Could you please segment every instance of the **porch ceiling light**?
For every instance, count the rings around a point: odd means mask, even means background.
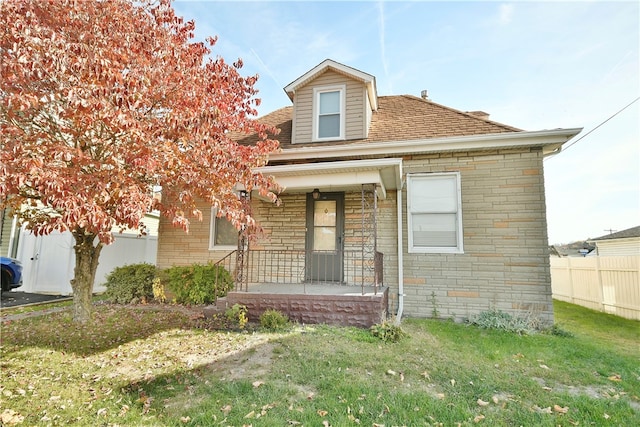
[[[314,200],[318,200],[320,196],[320,192],[317,188],[313,190],[312,195],[312,196]]]

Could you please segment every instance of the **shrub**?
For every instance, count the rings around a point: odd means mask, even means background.
[[[380,339],[385,342],[397,342],[406,337],[407,335],[400,326],[388,321],[383,321],[382,323],[371,326],[370,330],[372,335]]]
[[[147,263],[141,263],[117,267],[107,276],[105,285],[107,289],[105,295],[109,301],[122,304],[142,302],[153,297],[153,281],[156,274],[156,267]]]
[[[530,316],[514,316],[500,310],[493,309],[491,310],[485,311],[470,319],[470,323],[479,327],[487,329],[494,329],[523,334],[535,333],[539,329],[540,323],[537,318]]]
[[[233,286],[233,280],[230,274],[224,267],[211,264],[204,265],[198,264],[194,264],[189,266],[175,266],[166,270],[163,274],[167,281],[169,290],[174,294],[176,302],[182,304],[192,304],[197,305],[213,303],[219,297],[225,296]]]
[[[289,317],[277,310],[273,309],[267,309],[260,317],[260,324],[262,328],[272,331],[275,331],[284,329],[288,326],[289,322]]]
[[[227,319],[231,324],[240,328],[240,329],[244,329],[244,328],[248,322],[247,314],[247,310],[246,306],[238,304],[234,304],[233,306],[228,308],[225,312],[225,315]]]

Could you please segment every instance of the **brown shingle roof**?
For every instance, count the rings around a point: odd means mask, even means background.
[[[378,98],[379,106],[378,110],[373,112],[370,130],[368,138],[364,139],[330,142],[301,144],[295,144],[296,147],[308,145],[330,145],[408,140],[464,136],[523,131],[516,128],[479,117],[473,114],[460,111],[434,102],[410,95],[401,95],[397,96],[382,96]],[[282,131],[274,138],[279,140],[281,148],[289,148],[291,144],[293,106],[279,109],[258,119],[258,121],[278,128]],[[238,140],[243,144],[249,144],[255,142],[255,137],[249,136]]]

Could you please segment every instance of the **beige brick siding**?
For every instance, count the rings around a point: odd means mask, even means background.
[[[160,268],[167,268],[176,265],[187,265],[195,263],[205,263],[209,261],[216,262],[230,251],[209,251],[209,232],[211,217],[211,208],[204,205],[201,208],[203,215],[203,221],[191,220],[189,233],[185,233],[182,229],[173,227],[169,219],[161,215],[159,225],[159,229],[157,259],[157,266]]]
[[[408,254],[405,240],[404,265],[405,315],[419,317],[431,317],[436,311],[440,317],[461,320],[488,309],[499,309],[515,314],[532,311],[545,322],[552,322],[553,317],[549,265],[547,250],[546,213],[541,151],[537,149],[503,150],[502,151],[415,156],[404,159],[404,172],[409,173],[460,171],[461,176],[464,254]],[[403,234],[406,235],[406,202],[403,208],[405,220]]]

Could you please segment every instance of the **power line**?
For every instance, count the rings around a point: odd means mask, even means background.
[[[559,154],[565,151],[575,144],[580,141],[600,127],[615,117],[640,99],[640,97],[635,98],[635,99],[618,111],[602,122],[585,134],[565,147],[563,149]],[[552,158],[557,156],[553,156],[551,157],[547,157],[547,159]]]

